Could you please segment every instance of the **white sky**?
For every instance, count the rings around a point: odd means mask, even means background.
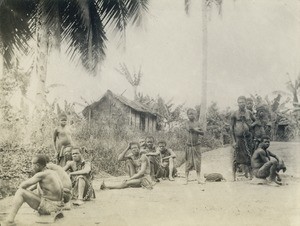
[[[107,56],[97,76],[93,77],[83,70],[81,66],[76,66],[63,55],[60,59],[56,56],[51,59],[48,66],[47,84],[60,83],[66,86],[55,88],[50,92],[49,99],[58,98],[72,102],[76,101],[82,103],[81,96],[89,102],[98,100],[108,88],[119,94],[126,90],[124,96],[133,99],[133,90],[125,78],[116,72],[115,68],[122,62],[126,63],[131,70],[142,67],[143,77],[138,91],[154,97],[158,94],[167,100],[173,97],[175,103],[179,104],[185,102],[188,107],[200,104],[201,92],[201,44],[202,40],[201,25],[201,1],[192,0],[190,16],[186,15],[184,9],[184,0],[150,0],[150,8],[146,26],[140,29],[132,28],[127,30],[126,52],[117,47],[117,39],[110,36],[110,41],[107,45]],[[236,107],[236,99],[239,95],[260,94],[265,95],[275,90],[285,90],[285,84],[289,78],[285,73],[289,73],[293,80],[300,71],[300,0],[224,0],[222,17],[218,16],[216,8],[212,10],[208,31],[208,103],[215,100],[223,109],[227,106]],[[35,91],[33,86],[29,95]]]

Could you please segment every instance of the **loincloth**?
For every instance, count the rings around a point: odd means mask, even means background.
[[[200,172],[201,168],[201,149],[200,145],[195,146],[191,146],[187,145],[185,148],[185,152],[186,168],[186,172],[190,171],[194,169],[198,172]]]
[[[41,197],[41,201],[39,206],[38,209],[37,208],[39,214],[44,215],[49,215],[53,212],[56,212],[62,209],[62,201],[55,201],[47,199],[48,198]]]

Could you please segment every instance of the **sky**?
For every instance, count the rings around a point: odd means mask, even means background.
[[[202,37],[201,1],[192,0],[190,14],[186,14],[184,8],[184,0],[150,0],[149,12],[146,16],[143,26],[138,28],[128,27],[126,34],[125,52],[123,47],[118,47],[119,39],[111,32],[107,33],[109,41],[107,44],[106,57],[96,76],[89,75],[81,66],[69,61],[65,55],[58,56],[53,53],[49,58],[47,84],[62,84],[63,86],[51,89],[48,96],[50,102],[57,98],[61,101],[76,102],[85,105],[84,100],[90,103],[99,100],[104,93],[109,89],[117,94],[123,93],[128,99],[133,99],[133,89],[123,76],[116,71],[120,63],[125,63],[131,71],[141,69],[143,74],[138,92],[154,97],[158,95],[177,104],[185,103],[186,107],[193,107],[201,103]],[[300,0],[223,0],[222,14],[218,15],[217,9],[213,7],[209,13],[208,34],[208,103],[217,102],[221,109],[228,107],[235,108],[237,97],[241,95],[249,96],[251,94],[269,95],[276,90],[286,90],[286,82],[295,79],[300,72]],[[34,96],[34,77],[28,96]],[[81,111],[82,107],[78,105],[77,109]]]

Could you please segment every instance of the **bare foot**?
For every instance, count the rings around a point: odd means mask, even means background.
[[[85,204],[84,203],[84,201],[79,199],[77,200],[72,204],[78,206]]]
[[[71,202],[67,202],[69,203],[65,203],[64,207],[61,209],[66,210],[71,210]]]
[[[205,182],[200,180],[198,180],[198,184],[203,184],[201,185],[205,184]]]
[[[270,181],[267,185],[278,187],[281,185],[282,185],[282,183],[274,181]]]
[[[171,181],[175,181],[173,177],[169,177],[170,182]]]
[[[100,190],[104,190],[107,189],[105,185],[104,180],[103,181],[100,186]]]

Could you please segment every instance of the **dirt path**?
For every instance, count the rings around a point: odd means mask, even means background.
[[[65,211],[65,218],[52,225],[101,225],[105,226],[126,225],[130,226],[135,225],[173,225],[252,225],[270,225],[274,226],[300,225],[300,155],[298,143],[272,143],[271,149],[280,156],[284,158],[288,169],[283,179],[288,185],[278,187],[254,185],[245,180],[232,182],[231,170],[231,148],[224,148],[215,150],[203,154],[202,173],[222,172],[227,180],[226,182],[208,183],[199,186],[194,180],[187,185],[183,185],[184,178],[177,178],[175,182],[163,181],[159,183],[151,191],[141,188],[132,188],[121,190],[113,190],[99,191],[99,186],[102,181],[101,177],[94,181],[97,198],[79,207],[75,207],[70,211]],[[39,225],[35,223],[38,218],[28,206],[23,206],[16,220],[18,225]],[[0,201],[0,212],[5,212],[10,204],[10,198]],[[106,183],[115,183],[120,181],[124,178],[105,178]],[[193,172],[190,178],[195,180],[196,176]],[[178,170],[182,173],[182,167]]]

